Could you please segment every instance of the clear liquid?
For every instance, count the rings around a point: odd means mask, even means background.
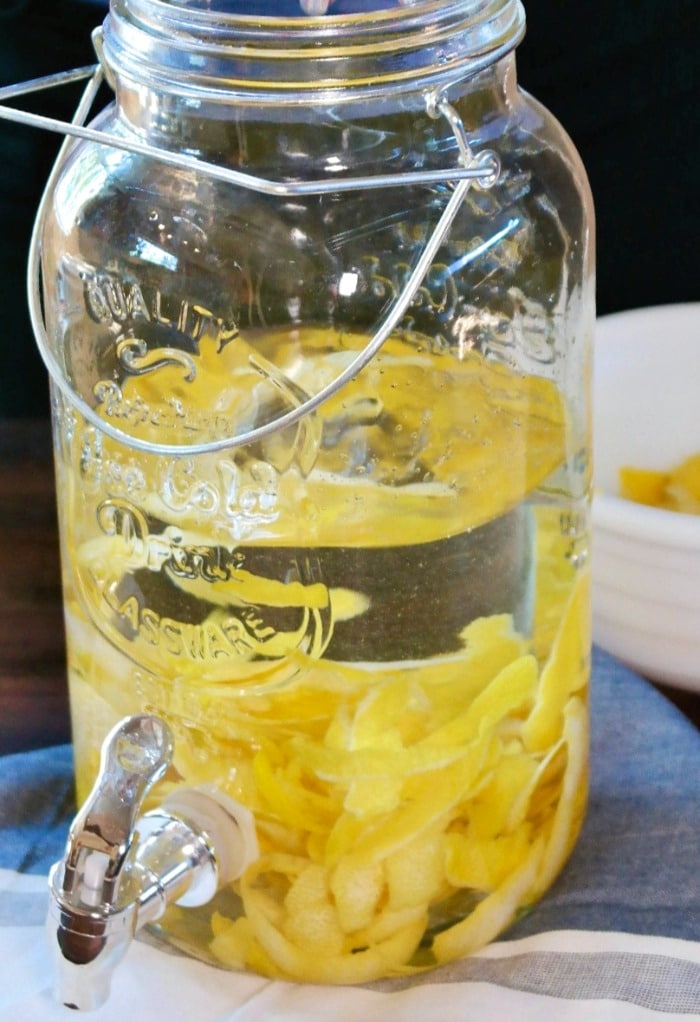
[[[124,714],[148,710],[166,717],[176,734],[175,763],[162,787],[214,782],[255,813],[262,856],[243,879],[197,916],[172,909],[163,931],[200,957],[301,980],[352,982],[454,957],[495,936],[510,920],[499,915],[504,887],[516,885],[515,910],[538,897],[562,865],[579,829],[585,796],[585,698],[588,653],[584,517],[571,501],[545,499],[543,487],[566,459],[566,420],[555,387],[487,364],[474,354],[459,362],[395,339],[360,379],[340,393],[313,424],[239,456],[168,460],[123,451],[78,422],[59,465],[71,695],[79,798],[90,790],[103,735]],[[328,353],[317,335],[270,340],[264,355],[286,381],[305,352],[293,386],[311,390],[328,370]],[[189,405],[209,408],[211,380],[203,370],[196,379]],[[161,371],[123,385],[153,401]],[[487,926],[472,933],[468,915],[478,904]],[[223,415],[235,413],[234,393],[218,402]]]

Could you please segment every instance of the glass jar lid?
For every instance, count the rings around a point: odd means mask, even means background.
[[[524,31],[525,16],[521,0],[113,0],[104,26],[102,48],[105,62],[115,77],[167,93],[213,102],[229,102],[237,96],[256,104],[295,105],[363,98],[407,88],[428,88],[458,80],[494,62],[518,43]]]
[[[379,11],[394,10],[400,8],[438,6],[434,1],[426,0],[174,0],[180,7],[205,8],[217,13],[236,15],[275,18],[290,18],[322,16],[368,15]]]

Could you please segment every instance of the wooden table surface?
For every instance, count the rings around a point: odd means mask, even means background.
[[[49,422],[42,420],[0,420],[0,755],[70,741],[67,693],[54,482]],[[664,689],[664,694],[700,728],[700,694]]]

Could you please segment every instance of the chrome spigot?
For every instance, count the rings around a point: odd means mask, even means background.
[[[54,865],[49,876],[50,902],[47,922],[56,969],[54,994],[67,1007],[90,1010],[98,1007],[108,998],[113,971],[126,952],[137,929],[158,919],[172,902],[189,908],[207,903],[222,885],[235,879],[259,856],[252,813],[213,786],[176,790],[167,797],[160,808],[139,816],[145,795],[166,770],[172,757],[173,741],[169,727],[158,716],[142,715],[125,719],[113,729],[103,744],[100,771],[90,796],[70,827],[64,858]]]

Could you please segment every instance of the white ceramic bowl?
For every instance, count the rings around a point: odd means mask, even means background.
[[[669,470],[689,455],[700,452],[700,304],[684,304],[629,311],[599,318],[596,329],[593,396],[594,420],[595,493],[593,503],[593,632],[596,643],[653,680],[700,692],[700,517],[638,505],[618,497],[618,469],[623,465]]]

